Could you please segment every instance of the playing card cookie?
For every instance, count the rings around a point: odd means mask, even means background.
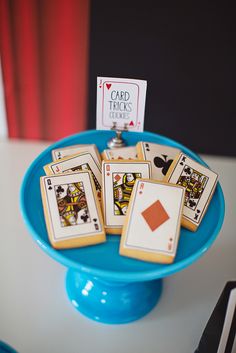
[[[49,239],[53,247],[59,249],[79,247],[105,242],[105,234],[100,205],[98,201],[92,175],[88,170],[83,172],[71,173],[41,177],[40,182],[42,199],[45,218]]]
[[[167,173],[164,180],[168,182],[183,186],[186,189],[184,207],[182,221],[183,226],[193,231],[197,229],[203,218],[211,199],[217,184],[218,175],[206,167],[200,164],[181,152],[175,159]]]
[[[132,160],[137,159],[137,153],[136,146],[130,146],[128,147],[119,148],[113,149],[105,149],[102,154],[102,159],[107,160],[117,159],[121,159]]]
[[[87,153],[85,152],[61,159],[53,162],[45,166],[44,167],[45,173],[48,175],[63,173],[78,171],[85,170],[89,170],[92,174],[97,192],[99,200],[101,199],[101,170],[100,165],[94,158],[91,153]]]
[[[129,204],[127,214],[123,228],[120,246],[120,254],[126,256],[146,261],[169,264],[173,262],[176,254],[179,238],[185,191],[184,187],[173,184],[169,184],[152,180],[138,179],[135,184]]]
[[[148,161],[113,160],[111,161],[102,161],[102,202],[105,228],[108,233],[115,234],[121,234],[121,232],[128,206],[130,197],[132,192],[135,181],[139,178],[150,178],[151,172],[151,163]]]
[[[93,157],[96,161],[99,166],[101,163],[101,158],[96,145],[94,144],[78,144],[80,145],[75,145],[71,146],[63,147],[56,149],[52,150],[52,157],[53,161],[59,160],[63,158],[68,157],[72,155],[87,152],[89,152]]]
[[[138,158],[140,159],[147,160],[151,161],[152,165],[152,179],[159,180],[163,180],[171,164],[175,158],[181,151],[178,149],[173,147],[147,142],[139,142],[137,145],[137,150]]]

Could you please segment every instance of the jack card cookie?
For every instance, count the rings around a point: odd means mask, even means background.
[[[186,188],[182,225],[192,231],[196,230],[200,224],[209,204],[217,184],[218,175],[206,167],[200,164],[181,152],[174,161],[169,170],[164,180],[171,183],[181,185]]]
[[[41,192],[46,225],[50,241],[53,247],[59,249],[79,247],[105,242],[105,234],[100,205],[98,201],[92,175],[89,171],[74,173],[68,173],[59,175],[45,176],[40,178]]]
[[[102,201],[104,221],[106,231],[111,234],[121,234],[121,232],[128,206],[129,201],[136,179],[141,178],[150,178],[151,172],[151,163],[148,161],[113,160],[111,161],[102,161]]]
[[[173,147],[147,142],[140,142],[137,144],[137,148],[138,158],[151,161],[152,165],[152,179],[159,180],[163,180],[171,164],[176,157],[181,151],[178,149]]]
[[[85,152],[67,157],[51,163],[45,166],[44,167],[45,173],[48,175],[63,173],[72,172],[76,171],[87,170],[91,171],[93,177],[99,200],[101,199],[101,170],[100,166],[91,154]]]
[[[130,201],[122,233],[120,247],[120,254],[126,256],[145,261],[169,264],[173,262],[176,254],[179,237],[184,200],[185,189],[180,186],[152,180],[144,180],[140,179],[136,181]]]
[[[105,149],[102,154],[102,159],[104,160],[123,159],[127,160],[129,159],[133,160],[137,159],[137,153],[136,146],[131,146],[127,147],[112,149]]]
[[[78,144],[80,145],[76,145],[64,147],[52,150],[52,157],[53,161],[59,160],[63,158],[68,157],[72,155],[81,153],[85,152],[89,152],[100,166],[101,162],[101,158],[97,148],[95,144]]]

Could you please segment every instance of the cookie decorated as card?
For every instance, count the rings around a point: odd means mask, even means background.
[[[89,170],[92,174],[97,192],[98,198],[101,199],[101,170],[100,165],[95,159],[91,153],[85,152],[61,159],[53,162],[45,166],[44,167],[45,173],[48,175],[63,173],[87,170]]]
[[[151,164],[149,161],[127,160],[111,160],[111,161],[102,161],[102,201],[104,220],[105,228],[108,233],[115,234],[121,234],[122,228],[133,188],[136,179],[141,178],[150,178],[151,172]]]
[[[126,256],[145,261],[168,264],[173,262],[176,254],[179,238],[185,191],[184,187],[172,184],[151,180],[144,180],[140,179],[136,181],[130,201],[126,218],[122,233],[120,247],[120,254]]]
[[[105,241],[105,234],[102,216],[93,180],[92,175],[88,170],[83,172],[69,173],[57,175],[45,176],[40,178],[41,192],[44,212],[49,239],[53,247],[59,249],[79,247],[101,243]]]
[[[147,142],[139,142],[137,145],[137,150],[138,158],[151,161],[152,165],[152,179],[159,180],[163,180],[171,164],[176,157],[181,151],[178,149],[173,147]]]
[[[186,190],[184,208],[182,221],[182,225],[190,230],[195,231],[200,224],[203,218],[212,197],[217,184],[218,176],[215,172],[195,161],[183,153],[180,153],[173,162],[164,180],[168,182],[183,186]]]
[[[53,161],[59,160],[63,158],[68,157],[72,155],[87,152],[89,152],[100,166],[101,162],[101,158],[96,145],[94,144],[79,144],[77,145],[63,147],[56,149],[52,150],[52,157]]]
[[[133,160],[137,159],[137,153],[136,146],[130,146],[126,147],[113,149],[105,149],[102,154],[102,159],[107,160],[120,159],[124,159],[129,160],[127,159]]]

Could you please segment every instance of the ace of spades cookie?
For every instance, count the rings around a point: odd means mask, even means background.
[[[102,201],[104,221],[106,231],[111,234],[121,234],[121,232],[128,206],[130,197],[136,180],[139,178],[150,178],[151,172],[151,164],[149,161],[111,160],[111,161],[102,161]]]
[[[42,199],[46,223],[49,239],[54,248],[60,249],[85,246],[100,243],[105,241],[105,235],[101,211],[97,197],[92,175],[88,170],[83,172],[71,173],[41,177],[40,182]]]
[[[143,80],[116,78],[104,77],[97,77],[97,129],[102,130],[109,130],[114,127],[118,129],[124,129],[132,131],[143,131],[145,107],[147,82]]]
[[[151,161],[152,165],[152,178],[156,180],[163,180],[171,164],[176,157],[181,151],[176,148],[164,145],[154,143],[146,142],[139,142],[137,145],[137,150],[138,158]]]
[[[92,174],[96,189],[99,201],[101,197],[101,170],[100,166],[93,156],[89,153],[84,152],[79,154],[74,155],[55,161],[43,167],[47,175],[63,173],[85,170],[89,170]]]
[[[162,263],[173,263],[176,253],[178,244],[184,199],[185,190],[182,186],[151,180],[140,179],[136,181],[130,201],[127,215],[122,232],[120,247],[120,254],[126,256],[146,261]]]
[[[183,153],[180,153],[173,162],[164,179],[164,181],[184,186],[186,191],[182,221],[182,225],[190,230],[195,231],[200,224],[205,214],[217,184],[218,176],[215,172],[195,161]]]

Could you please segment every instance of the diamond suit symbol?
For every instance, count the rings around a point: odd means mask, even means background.
[[[158,200],[151,205],[147,208],[141,213],[146,222],[152,231],[154,231],[160,226],[164,223],[170,218],[163,206],[161,202]]]

